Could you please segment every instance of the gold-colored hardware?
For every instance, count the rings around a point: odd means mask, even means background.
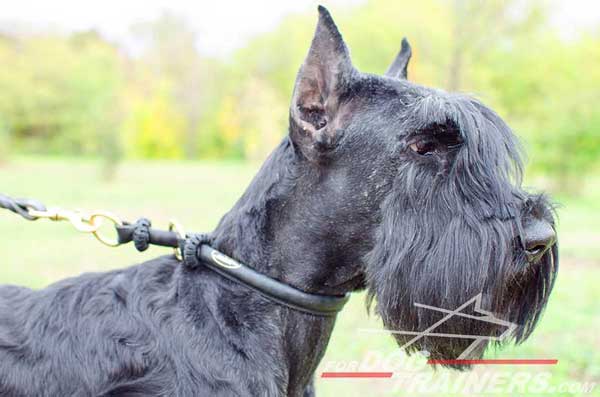
[[[171,220],[169,224],[169,231],[174,231],[177,235],[178,239],[185,239],[186,235],[186,234],[183,228],[177,221],[173,220]],[[180,246],[176,248],[174,248],[174,254],[176,258],[180,261],[184,260],[183,259],[183,253]]]
[[[45,211],[40,211],[33,209],[29,209],[29,214],[37,219],[47,219],[53,221],[67,221],[77,230],[83,233],[92,233],[100,242],[113,247],[120,245],[117,239],[111,239],[100,233],[99,230],[103,225],[105,220],[109,221],[115,226],[121,226],[122,222],[119,218],[107,212],[100,211],[89,213],[85,213],[81,211],[73,211],[56,208],[51,208]]]
[[[92,232],[96,239],[102,243],[106,245],[111,247],[115,247],[120,245],[118,238],[111,239],[100,233],[99,230],[104,220],[108,220],[115,227],[124,225],[119,218],[112,214],[107,212],[94,212],[90,217],[90,222],[95,225],[97,225],[97,229]],[[98,219],[100,223],[96,223]]]
[[[75,228],[77,230],[84,233],[94,233],[100,226],[93,223],[90,216],[79,211],[72,211],[55,208],[51,208],[45,211],[39,211],[31,209],[29,210],[29,214],[36,218],[41,218],[48,219],[52,221],[69,221]]]
[[[109,212],[101,211],[89,212],[65,210],[58,208],[52,208],[42,211],[37,210],[28,206],[27,211],[35,220],[40,219],[47,219],[53,221],[67,221],[77,230],[83,233],[88,233],[93,234],[98,241],[110,247],[115,247],[121,245],[117,236],[112,238],[100,232],[101,228],[107,221],[115,227],[123,226],[123,221],[118,217]],[[179,240],[187,238],[182,226],[176,220],[171,220],[169,224],[169,231],[175,232]],[[174,248],[176,258],[181,261],[183,258],[183,253],[181,247]]]

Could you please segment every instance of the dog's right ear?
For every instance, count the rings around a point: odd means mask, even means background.
[[[386,76],[391,77],[403,79],[407,79],[407,67],[412,55],[412,51],[411,47],[406,38],[403,37],[400,50],[394,61],[385,74]]]
[[[341,129],[348,112],[343,110],[339,99],[342,93],[354,71],[347,48],[329,12],[324,7],[319,6],[319,19],[309,52],[297,76],[290,109],[290,136],[293,142],[309,160],[316,160],[320,154],[333,148],[340,137]]]

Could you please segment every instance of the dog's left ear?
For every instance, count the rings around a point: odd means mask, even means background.
[[[412,55],[412,51],[411,47],[406,38],[403,37],[400,50],[394,61],[385,74],[386,76],[391,77],[403,79],[407,79],[407,67]]]
[[[319,6],[319,19],[309,52],[297,76],[290,110],[290,136],[293,142],[309,160],[316,160],[319,155],[333,148],[339,138],[344,120],[348,113],[343,107],[340,101],[340,97],[346,87],[354,71],[347,48],[329,12],[324,7]]]

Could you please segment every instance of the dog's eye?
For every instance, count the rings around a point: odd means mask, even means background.
[[[419,140],[410,144],[409,147],[412,151],[420,155],[428,155],[432,153],[436,150],[436,144],[434,141],[426,140]]]

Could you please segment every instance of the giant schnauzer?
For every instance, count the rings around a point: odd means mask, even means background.
[[[433,314],[418,310],[414,302],[451,309],[482,293],[481,307],[500,318],[518,324],[510,340],[520,342],[530,335],[547,302],[557,270],[557,248],[552,207],[543,195],[528,194],[521,186],[521,155],[516,137],[497,114],[473,98],[415,85],[405,78],[411,49],[406,42],[387,73],[383,77],[359,72],[353,67],[347,48],[328,11],[319,6],[319,20],[309,52],[297,76],[289,116],[289,134],[267,160],[237,204],[222,219],[210,239],[211,247],[280,283],[309,294],[337,296],[364,288],[387,329],[421,332],[439,319]],[[0,287],[0,394],[10,396],[294,396],[313,395],[312,377],[328,343],[336,316],[314,315],[278,302],[205,266],[188,267],[170,255],[121,270],[67,279],[38,291],[12,286]],[[469,346],[470,340],[423,337],[409,349],[430,351],[431,358],[454,359]],[[462,319],[442,325],[443,332],[474,335],[498,335],[499,327]],[[480,358],[486,346],[482,345],[470,352],[469,357]],[[401,345],[408,337],[394,334]]]

